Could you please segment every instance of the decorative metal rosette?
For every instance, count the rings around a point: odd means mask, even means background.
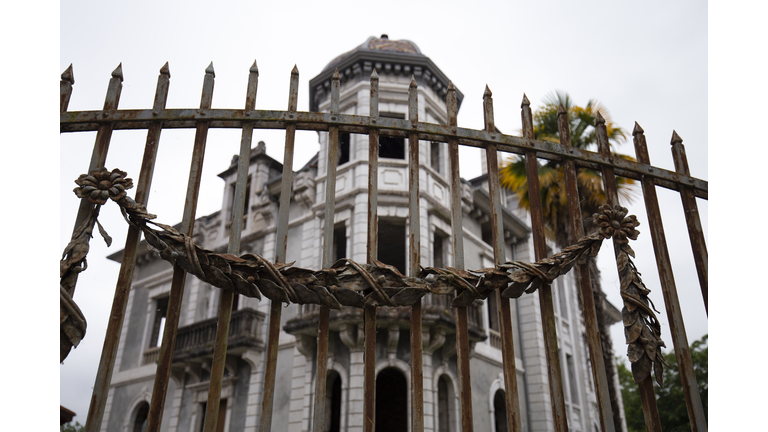
[[[108,199],[118,201],[126,197],[126,190],[133,187],[132,179],[126,177],[127,173],[115,168],[111,172],[103,167],[88,174],[83,174],[74,182],[79,186],[73,190],[79,198],[87,198],[90,203],[104,205]]]
[[[628,209],[620,206],[612,207],[607,204],[599,207],[599,212],[593,215],[593,221],[599,228],[599,234],[605,239],[613,237],[615,241],[621,244],[628,244],[629,239],[636,240],[640,232],[634,228],[641,224],[633,214],[627,217]]]

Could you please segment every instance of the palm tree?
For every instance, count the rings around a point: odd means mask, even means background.
[[[544,105],[533,114],[535,139],[559,143],[558,128],[558,109],[566,111],[573,147],[588,150],[597,144],[595,121],[598,112],[604,117],[610,146],[626,141],[627,134],[623,129],[613,124],[606,109],[593,99],[584,107],[574,105],[567,93],[559,91],[547,95]],[[558,161],[548,161],[538,167],[545,232],[561,249],[568,246],[572,240],[568,218],[567,192],[565,186],[563,165]],[[595,258],[588,261],[598,325],[603,350],[603,359],[606,367],[609,395],[614,415],[615,430],[622,430],[617,393],[614,383],[615,366],[608,322],[604,305],[604,296],[600,283],[600,275]],[[596,230],[590,218],[606,200],[600,171],[580,167],[577,173],[577,183],[585,232],[588,234]],[[525,162],[524,157],[516,156],[503,163],[499,173],[501,185],[512,191],[516,196],[519,208],[530,211]],[[631,202],[633,179],[616,177],[620,200]],[[631,156],[613,154],[618,157],[634,160]]]

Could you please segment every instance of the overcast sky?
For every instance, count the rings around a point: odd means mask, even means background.
[[[503,133],[519,135],[521,98],[525,92],[535,109],[554,90],[566,90],[578,105],[597,98],[609,111],[614,123],[630,133],[636,121],[645,129],[652,164],[674,171],[670,148],[673,129],[683,138],[692,176],[708,181],[708,4],[694,1],[624,4],[609,2],[486,3],[389,1],[385,3],[294,1],[287,7],[278,2],[187,2],[135,2],[115,4],[84,2],[61,4],[59,74],[72,63],[76,82],[68,110],[101,110],[110,74],[122,61],[124,77],[120,106],[123,110],[151,108],[159,68],[168,61],[172,75],[167,108],[198,107],[205,68],[212,62],[216,72],[213,108],[243,108],[249,66],[257,59],[260,75],[256,109],[286,109],[290,70],[296,64],[300,72],[299,111],[308,110],[308,82],[333,58],[380,34],[415,42],[465,95],[458,119],[460,127],[482,128],[482,94],[486,83],[493,92],[496,124]],[[80,275],[75,298],[88,320],[87,335],[60,368],[60,403],[77,413],[76,420],[85,421],[119,266],[103,257],[123,248],[127,227],[116,206],[108,204],[101,211],[100,221],[115,241],[109,249],[99,237],[92,239],[88,270]],[[668,244],[690,343],[709,332],[678,193],[658,189]],[[164,224],[180,222],[194,131],[165,130],[162,137],[148,209]],[[59,186],[60,213],[59,255],[70,238],[77,206],[73,181],[86,170],[96,133],[61,134],[60,140]],[[223,182],[215,175],[227,168],[239,145],[240,130],[210,130],[197,215],[207,215],[221,208]],[[638,184],[636,198],[628,207],[641,221],[636,263],[658,309],[667,346],[672,347],[642,196]],[[116,131],[113,136],[106,167],[123,169],[137,180],[146,131]],[[614,260],[607,241],[600,259],[604,289],[614,304],[621,308]],[[298,132],[296,169],[318,150],[316,132]],[[283,132],[256,130],[253,141],[265,140],[270,156],[282,160]],[[468,149],[462,153],[462,177],[470,178],[480,174],[479,150]],[[625,358],[626,349],[620,324],[612,329],[616,354]],[[697,199],[703,227],[708,238],[708,201]],[[618,151],[634,155],[631,137]],[[45,76],[51,92],[58,77]],[[757,20],[753,14],[740,14],[740,20]],[[738,80],[731,85],[747,90]],[[730,14],[723,21],[734,25]],[[737,20],[736,31],[745,31]]]

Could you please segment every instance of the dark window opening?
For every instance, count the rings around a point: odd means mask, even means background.
[[[227,399],[221,399],[220,401],[216,424],[215,432],[224,432],[224,430],[226,415]],[[207,402],[201,403],[201,410],[202,412],[200,424],[200,432],[203,432],[205,423],[204,419],[207,407]]]
[[[380,219],[378,226],[378,239],[377,254],[378,260],[384,263],[395,267],[404,275],[406,275],[406,228],[404,220],[392,220]]]
[[[481,225],[481,237],[484,242],[488,244],[493,246],[492,226],[490,222],[486,222],[482,224]]]
[[[439,268],[445,268],[447,264],[445,254],[445,243],[448,238],[446,234],[435,230],[433,245],[433,266]]]
[[[496,428],[496,432],[507,432],[508,430],[507,426],[505,394],[504,390],[497,390],[494,396],[494,419]]]
[[[334,261],[338,261],[338,260],[346,257],[347,253],[346,247],[347,245],[346,227],[344,223],[340,223],[334,227],[333,253]]]
[[[378,375],[376,379],[375,422],[375,431],[408,431],[407,412],[407,383],[405,377],[399,370],[390,367],[382,370]]]
[[[497,300],[496,291],[493,291],[487,298],[488,311],[489,323],[489,328],[498,332],[500,332],[499,318],[498,311],[498,305]]]
[[[441,150],[440,152],[441,146],[441,142],[430,142],[430,164],[433,169],[439,173],[441,173],[441,168],[440,158]]]
[[[405,159],[405,138],[401,137],[382,136],[379,137],[379,158]],[[380,116],[386,118],[405,119],[405,115],[400,113],[381,113]]]
[[[453,393],[453,388],[448,378],[443,374],[438,381],[438,432],[454,432],[454,426],[451,413],[454,412],[453,405],[454,398]]]
[[[558,301],[560,305],[560,314],[562,318],[567,319],[568,317],[568,306],[566,300],[566,296],[564,284],[560,281],[556,281],[557,291],[558,297]]]
[[[246,186],[244,200],[242,229],[246,228],[248,210],[249,210],[250,185],[251,181],[251,176],[249,175],[246,181]],[[235,202],[235,192],[236,184],[232,183],[230,186],[230,195],[231,199],[230,216],[230,223],[232,223],[234,214]]]
[[[572,403],[576,404],[580,403],[579,402],[578,390],[576,382],[575,369],[573,358],[570,354],[566,354],[566,362],[568,374],[568,378],[570,389],[571,399]]]
[[[133,424],[132,432],[142,432],[146,431],[147,425],[149,406],[148,402],[142,402],[137,411]]]
[[[341,376],[335,371],[329,371],[326,380],[326,396],[324,426],[324,432],[340,432],[341,408],[341,393],[342,389],[341,384]]]
[[[339,132],[339,157],[338,166],[350,161],[350,132]]]
[[[161,336],[164,330],[168,306],[168,297],[164,297],[156,300],[156,305],[155,316],[153,324],[152,333],[150,339],[150,348],[159,347],[162,338]]]

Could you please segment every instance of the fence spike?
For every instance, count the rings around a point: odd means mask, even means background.
[[[296,64],[295,64],[291,72],[292,75],[298,75],[299,73],[299,71]]]
[[[161,68],[160,70],[160,74],[168,76],[169,79],[171,76],[169,68],[169,64],[167,61]]]
[[[71,63],[68,68],[61,74],[61,80],[67,81],[71,84],[75,84],[75,81],[73,73],[73,67]]]
[[[205,73],[207,74],[211,74],[215,79],[215,73],[213,65],[213,63],[212,61],[206,69],[205,68]]]
[[[455,91],[455,87],[453,83],[452,84],[452,80],[450,81],[449,82],[448,91]]]
[[[521,108],[525,107],[526,106],[530,106],[530,102],[527,97],[525,93],[524,94],[523,99],[521,104]]]
[[[634,136],[638,134],[644,134],[644,131],[642,127],[636,122],[635,121],[635,125],[632,134]]]
[[[254,60],[253,65],[250,67],[249,72],[252,73],[256,73],[258,77],[258,75],[259,73],[256,60]]]
[[[371,80],[379,80],[379,76],[378,75],[375,66],[371,74]]]
[[[605,120],[603,116],[601,115],[600,111],[598,111],[595,118],[595,123],[596,125],[601,124],[605,124]]]
[[[120,63],[117,67],[111,74],[112,77],[119,78],[121,83],[122,81],[123,83],[123,78],[122,63]]]
[[[340,80],[340,76],[338,70],[338,68],[336,68],[332,76],[332,80]]]
[[[682,143],[683,141],[681,137],[679,136],[675,130],[673,130],[673,132],[671,140],[671,144],[673,145],[677,143]]]
[[[485,91],[483,97],[484,99],[488,97],[492,97],[492,93],[487,84],[486,83]]]
[[[410,88],[417,88],[418,86],[415,80],[415,78],[413,74],[412,77],[409,87]]]
[[[558,107],[557,115],[562,115],[566,114],[566,112],[565,108],[561,102]]]

